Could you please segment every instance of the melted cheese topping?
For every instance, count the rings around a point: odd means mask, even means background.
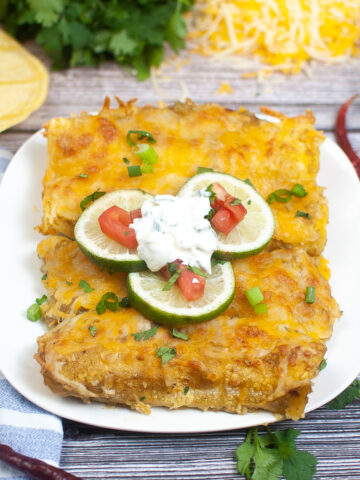
[[[235,55],[238,55],[237,64],[246,69],[250,66],[245,57],[256,57],[273,66],[267,70],[276,69],[289,73],[297,73],[306,60],[314,59],[331,63],[343,61],[359,54],[360,28],[360,8],[358,0],[314,0],[310,2],[305,0],[196,0],[194,10],[188,17],[189,36],[198,52],[218,58],[231,56],[236,63]],[[242,61],[239,55],[243,56]]]

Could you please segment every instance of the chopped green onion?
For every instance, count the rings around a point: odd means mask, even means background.
[[[302,198],[306,196],[308,194],[305,189],[301,184],[295,184],[292,188],[290,193],[298,198]]]
[[[91,194],[85,197],[80,203],[80,207],[82,211],[84,211],[90,203],[95,201],[97,199],[105,195],[105,192],[100,191],[96,191]]]
[[[165,291],[169,291],[178,279],[179,278],[181,273],[181,269],[178,269],[169,279],[165,285],[162,290]]]
[[[268,196],[267,201],[270,204],[274,203],[275,199],[278,202],[282,203],[286,203],[290,201],[292,197],[291,193],[289,190],[285,189],[280,189],[275,191]]]
[[[80,173],[79,176],[81,178],[87,178],[88,176],[88,174],[86,173]]]
[[[320,364],[319,367],[319,371],[322,371],[327,365],[327,363],[326,359],[323,359]]]
[[[125,164],[129,164],[131,162],[125,157],[123,157],[123,161]]]
[[[310,219],[310,215],[309,213],[297,210],[295,216],[298,217],[304,217],[308,219]]]
[[[144,401],[146,397],[144,396],[143,395],[140,399],[140,401],[144,402],[142,401]]]
[[[85,280],[81,279],[79,282],[78,286],[82,289],[83,289],[85,293],[89,293],[93,291],[94,290]]]
[[[120,302],[120,306],[123,308],[129,308],[131,307],[129,297],[123,297]]]
[[[136,166],[127,166],[128,172],[129,177],[141,176],[142,174],[141,167],[138,165],[134,165]]]
[[[146,138],[150,144],[154,144],[157,142],[154,138],[151,133],[145,131],[139,130],[129,130],[126,138],[127,142],[130,147],[136,146],[138,142]],[[134,135],[138,136],[137,137],[135,142],[130,138]]]
[[[209,277],[198,268],[199,267],[193,266],[187,266],[187,269],[192,272],[196,274],[205,278],[207,278]]]
[[[95,326],[89,326],[88,329],[91,335],[91,336],[95,337],[95,336],[97,332],[97,327]]]
[[[211,208],[208,213],[204,218],[210,221],[212,219],[216,212],[216,209],[212,208]]]
[[[311,304],[313,304],[315,301],[315,287],[311,286],[307,286],[306,290],[306,294],[305,299],[306,303]]]
[[[96,306],[96,310],[99,315],[104,314],[107,309],[112,311],[114,312],[118,310],[119,306],[119,302],[118,298],[116,294],[112,292],[108,292],[103,295],[101,299]]]
[[[130,334],[133,336],[135,341],[147,340],[152,337],[156,334],[159,327],[157,326],[159,325],[155,325],[154,327],[145,331],[136,333],[134,334]]]
[[[242,203],[240,199],[237,198],[231,202],[230,205],[234,206],[238,205]]]
[[[265,314],[267,311],[267,305],[265,303],[261,303],[259,304],[258,304],[253,307],[256,314],[259,315]]]
[[[48,275],[46,272],[41,278],[42,282],[43,281],[47,280],[48,276]]]
[[[187,394],[189,390],[189,386],[186,386],[184,389],[184,395],[188,395]]]
[[[164,346],[161,347],[156,349],[156,355],[157,357],[161,357],[161,363],[164,364],[166,363],[176,355],[176,349],[173,347],[171,348]]]
[[[142,161],[141,170],[144,173],[153,173],[153,165],[158,161],[158,155],[152,146],[144,143],[138,145],[134,151],[135,154],[139,156]]]
[[[249,302],[253,307],[256,305],[261,303],[264,299],[264,297],[259,287],[257,286],[256,286],[252,288],[245,291],[245,294]]]
[[[189,339],[188,335],[175,329],[172,329],[171,332],[172,336],[176,338],[179,338],[183,340],[188,341]]]
[[[38,303],[33,303],[27,310],[27,319],[33,322],[35,322],[39,320],[41,318],[42,314],[40,307]]]
[[[213,169],[211,168],[199,166],[198,168],[197,166],[197,174],[208,172],[213,172]]]
[[[48,297],[44,294],[41,298],[36,298],[36,303],[40,306],[44,303],[46,302],[47,298]]]

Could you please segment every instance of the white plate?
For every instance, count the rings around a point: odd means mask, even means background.
[[[146,416],[122,407],[109,408],[101,404],[84,404],[76,399],[57,397],[44,385],[39,366],[33,357],[37,349],[36,338],[45,332],[45,328],[40,322],[32,323],[26,319],[26,308],[44,293],[41,281],[40,262],[36,255],[36,247],[41,237],[33,228],[40,223],[42,206],[41,199],[41,181],[44,173],[46,157],[46,141],[39,132],[26,141],[14,157],[4,176],[0,190],[0,219],[1,223],[0,256],[1,266],[0,365],[2,372],[13,386],[28,399],[47,410],[63,417],[88,424],[115,429],[149,432],[203,432],[227,430],[252,426],[275,421],[275,417],[270,413],[262,412],[238,415],[221,412],[203,412],[193,409],[168,410],[163,408],[153,408],[151,415]],[[332,271],[331,285],[333,294],[344,312],[342,319],[335,325],[333,337],[328,343],[327,366],[314,381],[314,391],[310,396],[306,411],[312,410],[329,401],[351,383],[360,370],[360,350],[359,346],[360,330],[360,292],[360,191],[358,178],[348,159],[335,143],[328,139],[321,145],[321,168],[318,178],[319,184],[327,187],[330,211],[326,254],[329,258]]]

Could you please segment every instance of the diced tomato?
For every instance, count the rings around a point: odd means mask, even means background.
[[[219,209],[211,219],[211,223],[213,227],[227,235],[234,229],[238,222],[227,208],[224,206]]]
[[[134,219],[137,218],[141,218],[142,216],[141,208],[137,209],[130,211],[131,223],[133,223]]]
[[[230,198],[225,201],[224,206],[227,210],[228,209],[235,218],[237,222],[238,223],[243,220],[243,219],[247,213],[247,211],[245,207],[240,203],[236,205],[232,205],[233,201],[235,201],[230,199]]]
[[[187,301],[194,301],[202,297],[204,293],[205,285],[206,281],[205,277],[200,276],[189,270],[178,259],[176,262],[172,262],[177,264],[177,268],[182,270],[180,275],[176,282]],[[167,265],[161,269],[162,275],[168,280],[171,276],[168,270]]]
[[[130,250],[137,248],[136,234],[134,229],[127,227],[131,222],[130,213],[114,205],[102,213],[98,219],[100,227],[103,233],[113,240],[119,243]],[[121,221],[124,220],[129,223],[125,224]]]
[[[230,196],[226,190],[218,183],[217,182],[213,184],[212,185],[212,190],[215,195],[216,195],[216,199],[222,204],[224,203],[226,199]]]
[[[187,301],[194,301],[200,298],[204,295],[205,284],[206,280],[205,278],[194,273],[186,268],[184,268],[181,273],[179,278],[177,282],[182,293]]]

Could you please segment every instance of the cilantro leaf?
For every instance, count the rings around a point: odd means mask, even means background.
[[[164,346],[161,347],[156,349],[156,355],[157,357],[161,357],[161,361],[162,365],[166,363],[176,355],[176,351],[175,347],[171,347],[171,348]]]
[[[341,409],[351,403],[360,398],[360,380],[355,379],[349,387],[348,387],[334,399],[328,403],[327,408],[330,409]]]
[[[59,15],[63,10],[64,5],[62,0],[28,0],[28,3],[32,11],[34,12],[36,21],[46,27],[49,27],[56,23],[59,17]]]
[[[189,338],[187,334],[179,331],[174,328],[171,331],[171,333],[173,337],[181,339],[187,341],[189,340]]]
[[[156,335],[158,329],[158,325],[156,325],[150,329],[146,330],[147,331],[139,332],[131,335],[134,337],[135,341],[147,340],[152,337]]]
[[[286,480],[311,480],[316,472],[317,459],[313,455],[306,451],[299,451],[295,450],[288,458],[284,460],[283,465],[283,469],[282,473]]]
[[[323,359],[320,364],[319,367],[319,372],[323,370],[327,365],[327,363],[326,359]]]
[[[83,289],[85,293],[89,293],[93,291],[94,290],[85,280],[81,279],[78,284],[79,288]]]
[[[119,32],[112,35],[111,39],[109,43],[109,48],[116,56],[122,54],[133,54],[137,47],[137,42],[130,38],[126,30],[123,30]]]

